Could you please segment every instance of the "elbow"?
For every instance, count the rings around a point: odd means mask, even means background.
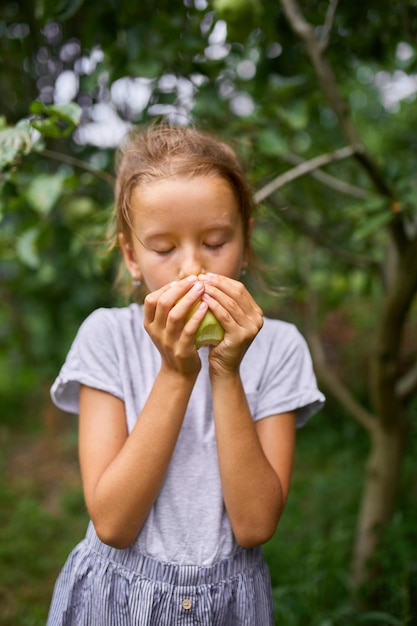
[[[136,540],[144,521],[131,515],[127,515],[121,507],[102,503],[96,500],[87,504],[87,509],[95,530],[96,535],[101,542],[115,549],[122,550],[129,548]]]
[[[283,502],[273,507],[269,506],[263,513],[258,510],[252,513],[234,520],[232,524],[232,529],[236,540],[239,546],[247,549],[259,546],[265,544],[274,536],[280,519],[284,509]]]
[[[137,533],[122,531],[117,527],[113,528],[110,524],[96,523],[93,520],[95,531],[101,542],[111,547],[120,550],[128,549],[134,542],[137,536]]]
[[[259,525],[253,524],[249,525],[245,525],[239,528],[233,530],[236,541],[240,547],[247,549],[253,548],[267,543],[273,536],[276,530],[277,523],[272,523],[268,525]]]

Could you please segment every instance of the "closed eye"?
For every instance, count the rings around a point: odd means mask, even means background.
[[[204,244],[206,248],[207,248],[210,250],[215,250],[219,249],[223,247],[225,242],[220,242],[222,243],[214,244],[210,244],[206,243]]]
[[[166,256],[173,252],[174,250],[174,248],[169,248],[171,249],[163,250],[154,250],[154,252],[158,255],[162,256]]]

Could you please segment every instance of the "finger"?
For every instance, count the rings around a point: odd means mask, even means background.
[[[230,296],[234,300],[240,303],[244,304],[245,301],[249,302],[251,307],[255,303],[252,297],[242,282],[228,277],[217,274],[208,273],[206,274],[199,275],[198,279],[202,281],[208,288],[207,291],[215,293],[211,288],[212,287]]]
[[[208,308],[206,303],[202,303],[201,298],[204,292],[204,284],[197,280],[194,284],[190,281],[185,285],[174,284],[171,289],[162,293],[156,305],[152,323],[148,327],[155,336],[159,336],[160,340],[165,347],[176,345],[176,351],[188,350],[194,345],[196,332]]]
[[[174,283],[170,283],[165,285],[159,289],[154,291],[147,294],[144,300],[144,317],[146,322],[152,322],[154,318],[156,307],[161,296],[164,293],[172,287]]]
[[[198,306],[201,302],[201,298],[204,292],[204,285],[199,280],[191,286],[185,294],[184,293],[178,294],[177,292],[169,294],[169,302],[168,306],[170,306],[167,316],[167,327],[171,326],[176,329],[182,329],[189,320],[197,315],[198,318],[202,316],[197,312]]]
[[[158,315],[159,318],[166,318],[170,309],[175,305],[178,300],[186,294],[197,280],[197,276],[190,276],[180,281],[173,281],[150,293],[145,298],[145,321],[153,322],[155,319],[157,309],[159,306]]]
[[[245,325],[248,319],[252,319],[257,325],[261,323],[263,316],[262,310],[249,293],[244,285],[238,281],[219,281],[217,286],[209,282],[205,282],[205,293],[221,305],[238,324]],[[210,303],[206,297],[206,300],[215,315],[221,313],[214,303]]]

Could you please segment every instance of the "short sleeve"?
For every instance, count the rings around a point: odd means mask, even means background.
[[[258,363],[254,364],[259,373],[257,377],[256,401],[253,411],[254,420],[258,420],[269,416],[292,411],[296,411],[297,417],[297,427],[303,426],[309,418],[323,407],[325,400],[324,396],[318,388],[311,357],[307,343],[296,327],[292,324],[270,319],[261,340],[259,354],[252,354],[252,360],[257,359]],[[260,352],[264,355],[261,359]]]
[[[96,309],[83,323],[80,327],[66,358],[65,362],[51,388],[51,397],[54,404],[63,410],[72,413],[79,413],[79,393],[81,384],[102,390],[123,399],[123,389],[120,377],[120,361],[117,338],[117,327],[112,317],[109,309]]]

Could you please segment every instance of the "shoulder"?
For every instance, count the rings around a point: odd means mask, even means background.
[[[274,319],[266,317],[264,320],[264,324],[254,344],[257,349],[263,350],[267,349],[268,353],[275,346],[279,346],[281,354],[285,348],[294,348],[298,347],[306,348],[306,341],[305,339],[297,327],[292,323],[277,319]]]
[[[279,371],[284,371],[286,376],[289,371],[296,371],[304,367],[311,368],[311,355],[306,341],[299,329],[292,323],[276,319],[265,318],[263,327],[248,350],[246,365],[249,367],[264,368],[264,372],[274,372],[274,376]]]
[[[79,409],[79,386],[82,384],[105,391],[121,399],[125,398],[124,378],[128,368],[129,357],[132,352],[132,345],[140,335],[143,326],[141,322],[141,308],[137,305],[131,305],[124,308],[99,308],[92,312],[80,326],[57,378],[52,386],[51,393],[53,401],[61,408],[69,412],[77,413]]]
[[[81,324],[70,349],[69,356],[77,355],[80,357],[98,360],[117,361],[124,352],[129,351],[129,346],[143,341],[144,328],[142,318],[143,314],[142,308],[136,304],[132,304],[126,307],[99,308],[92,312]]]
[[[249,349],[247,354],[248,358],[243,360],[243,372],[245,389],[253,394],[253,414],[255,420],[272,415],[293,411],[297,411],[297,426],[303,425],[310,416],[321,408],[325,398],[318,389],[310,353],[307,342],[302,334],[294,324],[288,322],[266,318],[263,327]]]
[[[137,317],[141,315],[142,307],[137,304],[133,303],[125,307],[108,307],[110,308],[101,307],[95,310],[87,316],[82,325],[93,326],[96,324],[127,324],[133,322]]]
[[[268,334],[288,334],[286,333],[295,334],[299,334],[297,327],[292,323],[278,319],[268,318],[270,317],[264,317],[264,325],[260,332]]]
[[[142,326],[142,307],[136,304],[132,304],[126,307],[99,308],[93,311],[82,323],[79,330],[78,335],[87,336],[99,337],[103,334],[126,332],[131,332],[136,328]]]

